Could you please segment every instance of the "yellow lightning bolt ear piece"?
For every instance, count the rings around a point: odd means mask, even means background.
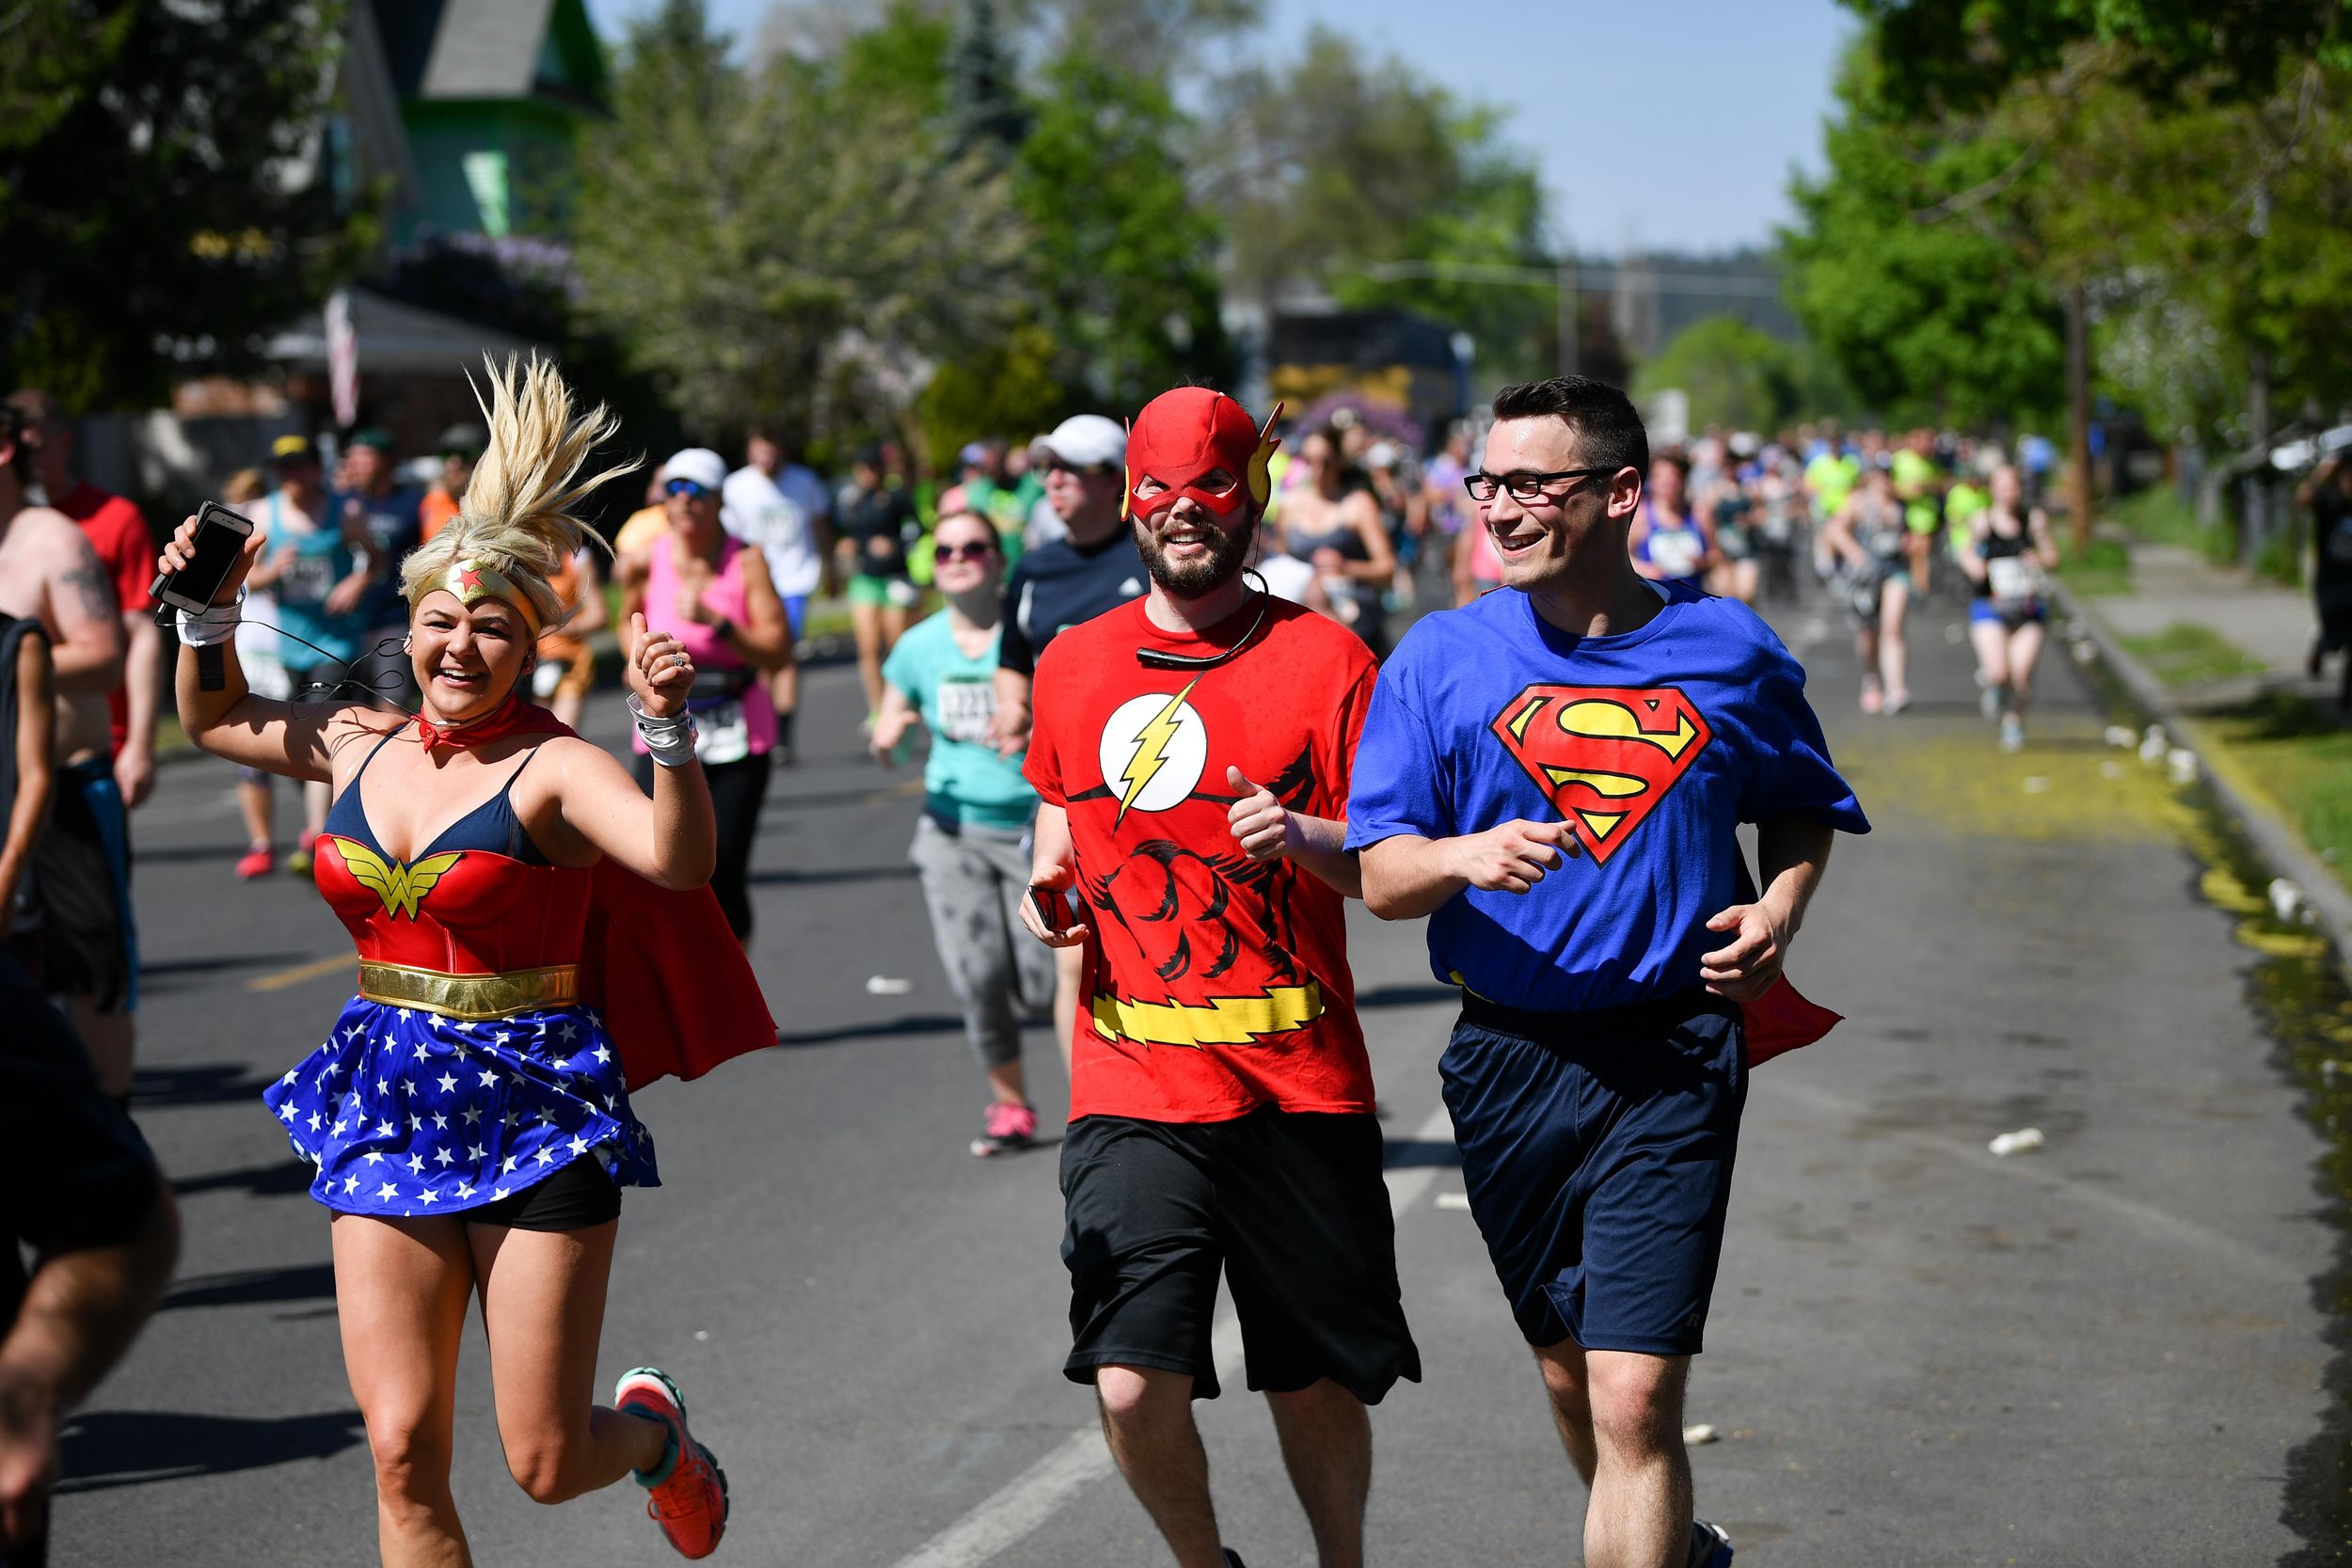
[[[1278,400],[1261,430],[1258,446],[1249,462],[1248,476],[1249,491],[1255,505],[1263,511],[1271,495],[1270,458],[1281,443],[1271,435],[1286,404]]]
[[[1132,466],[1127,464],[1122,454],[1122,473],[1123,483],[1120,506],[1120,516],[1122,521],[1131,521],[1132,498],[1135,481]],[[1128,440],[1131,444],[1133,422],[1131,419],[1125,422]]]

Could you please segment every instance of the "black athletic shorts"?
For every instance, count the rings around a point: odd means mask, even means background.
[[[89,999],[99,1014],[117,1014],[135,1009],[137,949],[129,899],[130,866],[126,812],[107,761],[96,759],[59,770],[50,818],[32,856],[41,906],[37,938],[40,981],[51,993]]]
[[[1294,1392],[1327,1377],[1376,1404],[1400,1377],[1420,1381],[1420,1360],[1402,1309],[1379,1126],[1372,1115],[1285,1113],[1266,1107],[1236,1120],[1174,1124],[1094,1115],[1070,1124],[1062,1149],[1061,1177],[1067,1221],[1062,1256],[1073,1276],[1073,1348],[1064,1370],[1073,1381],[1090,1384],[1102,1365],[1123,1365],[1189,1373],[1195,1398],[1215,1398],[1221,1391],[1210,1345],[1220,1270],[1233,1295],[1245,1347],[1247,1384],[1251,1390]]]
[[[504,1226],[532,1231],[563,1232],[590,1228],[618,1218],[622,1208],[622,1191],[594,1156],[578,1157],[547,1180],[501,1199],[462,1212],[462,1217],[470,1224]]]

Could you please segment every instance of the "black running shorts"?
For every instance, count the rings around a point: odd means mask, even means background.
[[[1393,1218],[1382,1172],[1382,1140],[1376,1119],[1365,1114],[1295,1114],[1265,1108],[1236,1119],[1212,1123],[1168,1123],[1096,1116],[1071,1123],[1062,1149],[1061,1177],[1067,1218],[1063,1255],[1073,1277],[1073,1348],[1064,1370],[1073,1381],[1091,1384],[1100,1366],[1123,1364],[1192,1375],[1194,1398],[1215,1398],[1221,1390],[1210,1347],[1219,1273],[1229,1281],[1242,1330],[1248,1387],[1255,1391],[1294,1392],[1327,1377],[1376,1404],[1400,1377],[1420,1381],[1420,1360],[1403,1312],[1394,1258]]]
[[[460,1217],[470,1224],[504,1226],[532,1231],[561,1232],[590,1228],[618,1218],[622,1206],[622,1191],[593,1155],[576,1158],[549,1178],[505,1198],[461,1212]]]

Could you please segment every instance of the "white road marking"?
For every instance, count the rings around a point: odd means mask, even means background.
[[[1436,1196],[1434,1207],[1441,1211],[1469,1212],[1470,1201],[1466,1193],[1444,1192]]]
[[[979,1568],[1033,1533],[1089,1485],[1114,1473],[1114,1465],[1098,1427],[1091,1425],[1075,1431],[1029,1467],[898,1563],[894,1568]],[[1231,1381],[1243,1368],[1240,1329],[1229,1307],[1221,1310],[1211,1338],[1213,1359],[1220,1381]],[[1400,1215],[1417,1203],[1438,1173],[1436,1165],[1420,1164],[1384,1172],[1394,1212]],[[1414,1142],[1452,1141],[1451,1121],[1441,1103],[1413,1133]]]

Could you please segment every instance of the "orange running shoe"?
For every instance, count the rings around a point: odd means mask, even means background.
[[[661,1370],[648,1367],[625,1372],[615,1386],[615,1409],[663,1422],[671,1435],[661,1470],[652,1473],[635,1471],[635,1480],[648,1490],[647,1513],[660,1527],[671,1546],[691,1560],[709,1556],[722,1541],[728,1516],[727,1480],[707,1449],[695,1442],[689,1433],[683,1398],[675,1382]]]

